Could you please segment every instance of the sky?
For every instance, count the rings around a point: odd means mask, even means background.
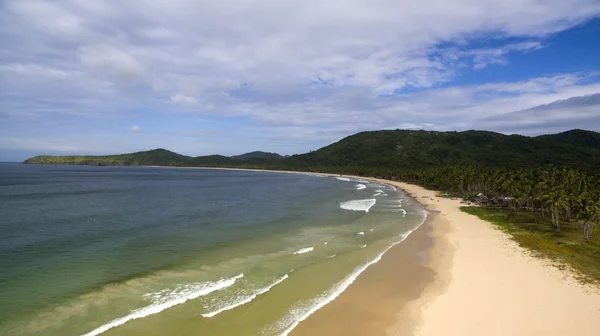
[[[191,156],[215,154],[233,155],[256,150],[292,154],[312,151],[360,131],[386,129],[422,129],[438,131],[480,129],[512,134],[537,135],[577,128],[600,131],[600,0],[253,0],[143,0],[113,1],[65,0],[57,1],[1,0],[0,5],[0,161],[19,161],[34,155],[111,154],[163,148]]]

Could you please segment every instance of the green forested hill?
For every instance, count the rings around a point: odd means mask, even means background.
[[[83,156],[79,155],[73,156],[35,156],[24,161],[24,163],[35,164],[60,164],[83,165],[148,165],[171,166],[182,166],[187,164],[191,158],[165,149],[156,149],[152,150],[126,154],[99,156]]]
[[[253,152],[247,153],[239,155],[233,156],[232,155],[231,159],[240,160],[261,159],[280,159],[284,157],[276,153],[265,152],[259,151],[255,151]]]
[[[600,149],[600,133],[578,129],[572,130],[556,134],[538,136],[537,138],[546,141],[554,141],[554,142],[572,145],[578,147],[597,149]]]
[[[474,165],[501,168],[530,168],[549,164],[580,169],[592,172],[600,172],[600,149],[571,145],[575,142],[575,136],[568,137],[568,141],[561,142],[561,138],[534,138],[518,135],[505,135],[498,133],[482,131],[447,132],[391,130],[358,133],[311,153],[291,157],[289,161],[298,166],[359,166],[393,167],[397,169],[416,169],[455,165]],[[599,137],[598,133],[588,132]]]
[[[313,152],[284,158],[274,153],[254,152],[232,157],[217,155],[193,157],[185,156],[163,149],[127,154],[103,156],[39,156],[28,159],[25,163],[81,164],[90,165],[141,165],[242,167],[297,170],[318,170],[324,168],[331,171],[339,167],[383,168],[404,169],[421,169],[457,165],[478,166],[515,169],[537,167],[547,165],[564,166],[600,174],[600,134],[592,131],[574,130],[557,134],[532,137],[517,135],[507,135],[485,131],[446,132],[400,130],[362,132],[345,138],[335,143]]]

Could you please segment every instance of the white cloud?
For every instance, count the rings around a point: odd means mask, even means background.
[[[0,116],[7,130],[26,132],[33,129],[26,121],[36,118],[41,122],[55,122],[66,115],[75,123],[86,124],[84,116],[112,119],[141,110],[178,121],[177,110],[195,111],[199,118],[242,116],[267,137],[282,139],[309,137],[328,139],[367,129],[413,126],[440,129],[485,127],[484,116],[496,116],[579,95],[598,92],[597,79],[587,74],[539,75],[524,81],[465,86],[452,83],[463,71],[510,64],[512,53],[530,52],[546,46],[545,37],[600,15],[600,3],[596,0],[479,0],[377,1],[363,0],[247,1],[241,0],[207,1],[175,0],[166,2],[150,0],[102,1],[65,0],[61,1],[20,0],[7,2],[0,6],[0,19],[5,23],[0,33]],[[469,42],[483,40],[495,42],[475,49]]]
[[[134,126],[131,126],[131,131],[134,132],[141,132],[142,129],[140,129],[142,128],[136,125],[132,125]]]
[[[187,96],[179,93],[171,97],[171,101],[172,101],[178,104],[185,105],[195,105],[199,102],[198,101],[197,99],[191,96]]]
[[[541,43],[536,41],[529,42],[525,42],[505,45],[499,48],[493,48],[474,50],[466,52],[465,54],[473,57],[474,69],[483,69],[490,65],[503,65],[508,64],[508,60],[505,56],[511,52],[518,51],[524,51],[528,52],[537,50],[543,47]]]
[[[77,56],[79,61],[85,66],[97,71],[101,74],[107,74],[112,80],[119,81],[128,81],[136,79],[143,75],[145,71],[144,65],[132,56],[124,51],[105,45],[94,45],[92,46],[85,46],[78,49]]]

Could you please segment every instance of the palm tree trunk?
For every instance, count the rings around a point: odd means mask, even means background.
[[[586,242],[590,242],[592,234],[593,226],[593,222],[591,221],[586,219],[585,223],[584,224],[584,237]]]
[[[558,206],[557,208],[555,205],[554,209],[553,213],[554,213],[553,217],[555,221],[555,225],[557,232],[560,232],[560,222]]]

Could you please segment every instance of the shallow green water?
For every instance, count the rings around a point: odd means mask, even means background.
[[[371,263],[393,244],[399,242],[423,222],[425,215],[422,209],[391,187],[361,181],[306,175],[215,170],[132,167],[86,167],[1,164],[0,172],[0,334],[17,335],[166,335],[283,335],[305,318],[338,295]]]

